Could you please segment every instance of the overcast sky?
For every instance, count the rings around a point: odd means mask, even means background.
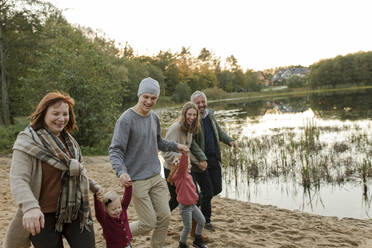
[[[186,0],[103,0],[50,0],[54,5],[65,10],[64,15],[70,23],[83,25],[104,32],[110,38],[123,44],[127,41],[139,55],[155,55],[161,50],[166,51],[179,52],[182,46],[189,47],[193,55],[197,56],[202,48],[205,47],[223,60],[233,54],[244,69],[260,70],[282,66],[295,65],[302,65],[307,66],[322,59],[363,51],[372,51],[372,1],[368,0]]]

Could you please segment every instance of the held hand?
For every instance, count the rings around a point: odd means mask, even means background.
[[[104,198],[104,192],[101,186],[98,186],[98,189],[96,193],[97,199],[102,202]]]
[[[207,167],[207,161],[201,161],[198,166],[200,170],[205,171]]]
[[[176,157],[173,162],[174,165],[178,166],[180,161],[180,157]]]
[[[185,153],[189,152],[189,147],[185,146],[187,145],[177,144],[177,148],[180,152]]]
[[[231,144],[229,145],[235,149],[239,148],[238,147],[236,143],[234,142],[236,141],[232,141],[228,144]]]
[[[122,187],[128,187],[132,185],[132,181],[128,173],[125,173],[121,175],[119,179],[119,185]]]
[[[45,220],[44,221],[44,216],[40,209],[38,208],[33,208],[35,209],[31,209],[25,213],[24,212],[23,221],[23,227],[34,236],[39,233],[40,233],[42,227],[43,228],[44,228]]]

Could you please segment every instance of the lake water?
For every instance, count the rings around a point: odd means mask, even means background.
[[[217,119],[226,132],[241,142],[241,148],[237,156],[232,150],[224,149],[223,191],[220,196],[267,205],[272,205],[282,208],[329,216],[360,218],[369,218],[372,214],[371,204],[372,194],[372,179],[371,159],[372,149],[372,90],[362,90],[364,91],[307,95],[302,97],[276,98],[257,101],[246,100],[232,101],[217,101],[209,103],[209,107],[215,110],[215,114]],[[178,115],[180,109],[171,109],[158,112],[166,126]],[[314,130],[315,148],[311,150],[303,149],[305,130]],[[312,164],[310,186],[304,187],[302,173],[308,164]],[[367,172],[363,181],[363,171]],[[229,161],[228,156],[236,157]],[[229,166],[233,161],[235,166]]]

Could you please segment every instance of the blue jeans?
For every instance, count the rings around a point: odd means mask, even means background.
[[[195,205],[188,205],[190,206],[179,204],[179,212],[181,216],[183,223],[183,228],[182,232],[180,236],[180,242],[186,244],[187,240],[187,238],[191,230],[192,226],[192,219],[193,219],[197,222],[195,233],[197,235],[201,235],[205,224],[205,219],[199,208]]]

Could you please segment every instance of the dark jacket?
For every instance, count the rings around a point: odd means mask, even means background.
[[[205,149],[205,137],[202,120],[200,120],[199,130],[197,134],[194,135],[190,149],[192,153],[199,161],[203,161],[207,160],[207,159],[204,153]],[[215,141],[220,141],[228,145],[230,145],[229,143],[234,140],[226,134],[221,128],[217,122],[215,118],[214,113],[212,110],[208,109],[208,114],[206,118],[210,118],[213,128],[213,132],[215,136]],[[217,155],[217,159],[221,162],[221,156],[220,143],[216,142]],[[202,172],[198,167],[197,165],[192,163],[192,166],[191,171],[200,173]]]

